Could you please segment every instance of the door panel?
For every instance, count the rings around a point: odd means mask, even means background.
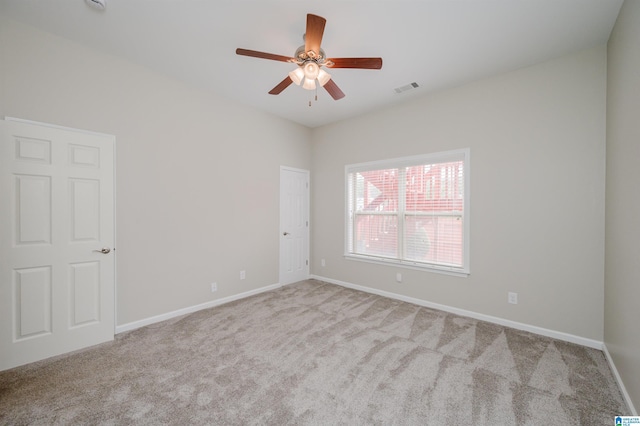
[[[84,241],[85,242],[91,241],[96,242],[100,241],[100,181],[93,179],[69,179],[69,192],[70,214],[69,221],[71,229],[71,241],[76,242]]]
[[[16,331],[15,329],[16,340],[18,340],[51,333],[51,321],[52,301],[51,294],[52,290],[51,275],[51,267],[47,267],[26,268],[14,271],[14,294],[16,295],[13,308],[16,314]]]
[[[17,212],[16,241],[17,245],[34,244],[51,244],[51,179],[49,176],[15,175],[15,192]]]
[[[104,247],[114,248],[114,137],[17,121],[0,121],[0,259],[0,370],[39,360],[113,339],[115,325],[114,304],[115,278],[115,256],[112,249],[106,255],[99,251]]]
[[[71,316],[70,325],[72,327],[98,322],[100,321],[100,266],[98,261],[71,264],[69,277],[70,281],[70,312]]]
[[[290,169],[282,167],[281,169],[280,208],[280,284],[284,285],[309,278],[308,254],[309,250],[309,214],[309,172],[305,170]]]

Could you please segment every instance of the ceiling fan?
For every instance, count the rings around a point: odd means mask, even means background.
[[[321,45],[326,19],[312,14],[307,14],[306,32],[304,36],[304,44],[297,49],[293,57],[292,57],[239,48],[235,50],[237,55],[247,56],[297,64],[297,68],[289,73],[287,77],[272,89],[268,94],[278,95],[291,84],[302,85],[306,90],[316,90],[316,82],[321,86],[336,100],[342,99],[345,95],[323,68],[382,69],[382,58],[327,58]]]

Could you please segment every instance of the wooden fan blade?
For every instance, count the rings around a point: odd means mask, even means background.
[[[330,58],[326,60],[333,62],[333,65],[326,65],[332,68],[347,68],[370,69],[382,69],[382,58]]]
[[[327,20],[317,15],[309,14],[307,16],[307,23],[305,37],[305,52],[313,51],[316,55],[320,55],[320,48],[324,30],[324,28]]]
[[[294,58],[281,55],[272,54],[258,51],[251,50],[239,48],[236,50],[236,54],[239,55],[259,58],[273,60],[277,61],[288,62]]]
[[[338,100],[344,97],[345,97],[345,95],[332,79],[331,79],[323,86],[326,90],[333,98],[334,100]]]
[[[279,94],[291,84],[294,83],[288,75],[286,78],[277,85],[270,91],[268,93],[273,95],[277,95]]]

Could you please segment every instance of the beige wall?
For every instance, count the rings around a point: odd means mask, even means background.
[[[599,341],[603,340],[604,212],[606,66],[605,45],[569,56],[423,97],[373,114],[315,129],[312,134],[313,189],[312,194],[312,274],[372,288]],[[471,150],[471,276],[465,278],[359,262],[344,259],[344,168],[347,164],[442,151],[467,147]],[[519,305],[507,304],[507,291],[519,292]],[[403,284],[396,283],[395,274],[402,270]]]
[[[640,290],[640,200],[638,196],[640,179],[640,0],[625,0],[608,44],[607,139],[606,234],[604,341],[636,410],[640,408]]]
[[[281,119],[193,89],[145,69],[0,17],[0,117],[9,116],[113,134],[117,137],[117,312],[119,325],[278,283],[279,165],[310,169],[309,130]],[[208,284],[218,282],[218,292],[212,295]],[[240,269],[246,270],[247,280],[239,281]]]

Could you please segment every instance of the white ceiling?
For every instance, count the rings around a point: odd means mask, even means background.
[[[107,0],[107,9],[101,12],[87,6],[84,0],[0,0],[0,13],[107,53],[119,56],[185,82],[196,87],[269,112],[309,127],[315,127],[364,113],[368,111],[494,74],[516,69],[606,42],[624,0],[260,0]],[[302,42],[307,12],[327,18],[322,46],[328,57],[383,57],[383,70],[334,69],[329,72],[347,97],[335,102],[322,88],[318,92],[318,101],[308,105],[314,93],[292,85],[277,97],[267,93],[296,66],[288,63],[238,56],[234,53],[237,47],[291,56]],[[414,82],[420,84],[418,89],[398,94],[393,89]]]

